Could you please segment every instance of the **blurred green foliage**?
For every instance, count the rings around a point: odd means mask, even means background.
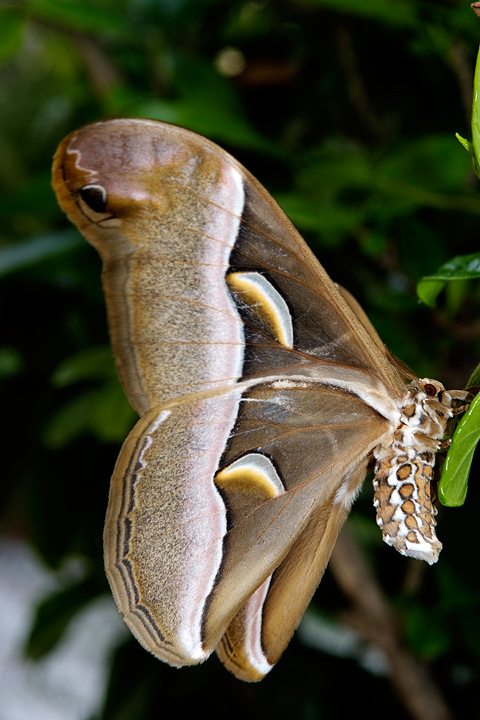
[[[277,198],[319,256],[330,275],[357,296],[386,344],[421,376],[438,377],[449,387],[464,387],[480,356],[479,285],[451,257],[479,256],[480,192],[468,155],[454,137],[456,132],[469,139],[473,77],[480,25],[467,3],[456,0],[95,0],[14,0],[0,3],[0,249],[1,305],[0,374],[4,411],[3,532],[25,535],[48,565],[58,569],[72,554],[86,558],[84,578],[42,604],[27,648],[36,658],[53,646],[78,608],[107,588],[103,573],[101,538],[110,477],[120,442],[135,420],[116,378],[108,341],[98,258],[61,215],[50,187],[50,159],[63,136],[83,123],[113,116],[148,117],[184,125],[222,144],[256,175]],[[353,659],[327,657],[294,640],[276,669],[259,686],[245,686],[227,675],[214,658],[201,667],[175,671],[150,657],[132,640],[115,655],[103,718],[142,720],[168,713],[188,712],[202,705],[210,717],[259,717],[331,718],[360,711],[371,718],[388,706],[390,720],[406,717],[387,680],[364,671]],[[442,511],[438,530],[445,547],[437,567],[425,568],[413,588],[407,581],[412,564],[384,545],[374,525],[371,487],[366,487],[354,510],[354,526],[373,528],[363,536],[365,550],[396,610],[408,647],[429,661],[456,718],[477,715],[480,674],[479,566],[475,555],[478,484],[472,481],[469,501],[463,508]],[[347,603],[327,574],[313,602],[333,618]],[[435,308],[418,303],[415,284],[425,275],[435,282]],[[444,287],[445,273],[453,268],[464,274]]]

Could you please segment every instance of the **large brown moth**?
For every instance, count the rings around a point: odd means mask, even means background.
[[[61,207],[101,255],[111,337],[120,377],[129,399],[141,417],[124,444],[113,473],[104,536],[106,571],[117,606],[132,632],[146,649],[173,666],[200,663],[215,649],[225,666],[242,680],[259,681],[280,658],[319,583],[338,534],[370,466],[375,463],[375,507],[384,540],[405,555],[435,563],[441,546],[435,535],[435,511],[430,483],[437,450],[452,412],[452,395],[438,381],[414,377],[392,358],[354,298],[333,283],[275,201],[243,167],[215,144],[189,131],[154,121],[121,119],[92,124],[70,134],[59,147],[54,160],[53,183]]]

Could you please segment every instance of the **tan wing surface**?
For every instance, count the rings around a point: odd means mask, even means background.
[[[322,575],[337,534],[365,472],[372,451],[398,417],[397,398],[405,392],[405,382],[355,300],[345,300],[276,203],[243,167],[216,145],[188,131],[153,121],[117,120],[86,126],[67,137],[56,152],[53,183],[61,206],[101,255],[111,336],[121,380],[134,407],[143,416],[123,446],[112,480],[105,532],[105,564],[115,600],[131,629],[144,646],[174,666],[199,662],[217,647],[221,660],[241,678],[255,680],[263,676],[283,651]]]
[[[181,128],[144,120],[117,120],[92,124],[71,134],[61,144],[55,158],[53,181],[61,207],[101,254],[104,263],[103,282],[107,303],[111,336],[122,382],[134,406],[142,413],[167,399],[236,382],[243,372],[264,374],[266,363],[271,370],[305,362],[304,354],[293,356],[278,345],[262,349],[264,327],[245,331],[238,309],[225,288],[225,274],[233,270],[261,272],[286,300],[294,328],[294,349],[334,364],[343,363],[371,371],[393,395],[402,391],[403,385],[385,354],[371,338],[288,219],[260,184],[233,158],[209,141]],[[243,355],[243,341],[256,344],[255,360],[246,368]]]
[[[334,541],[364,475],[367,455],[388,428],[388,422],[357,398],[327,387],[290,383],[288,388],[276,389],[274,383],[254,386],[248,394],[233,393],[175,404],[158,414],[154,409],[144,416],[125,443],[113,476],[105,532],[106,567],[115,598],[131,630],[148,650],[174,665],[201,662],[217,646],[233,618],[262,583],[274,572],[264,606],[258,608],[264,619],[260,643],[265,656],[263,663],[236,673],[245,679],[258,679],[276,661],[289,640],[322,575]],[[242,406],[223,455],[221,451],[238,402]],[[222,455],[221,468],[217,473],[218,455]],[[239,637],[230,631],[226,638]]]

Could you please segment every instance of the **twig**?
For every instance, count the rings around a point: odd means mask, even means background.
[[[337,540],[330,562],[330,568],[342,590],[352,602],[352,608],[348,613],[348,620],[365,639],[381,648],[387,657],[391,668],[391,681],[402,703],[414,720],[452,720],[452,716],[440,691],[434,682],[426,664],[421,662],[405,649],[400,638],[395,618],[383,593],[360,551],[345,528]]]
[[[379,136],[384,135],[384,129],[382,123],[377,116],[371,105],[361,76],[358,69],[358,64],[350,32],[342,25],[337,28],[336,39],[339,53],[339,57],[344,73],[346,89],[351,102],[363,123],[374,135]]]

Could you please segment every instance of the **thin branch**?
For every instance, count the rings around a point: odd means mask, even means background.
[[[340,587],[352,603],[352,608],[347,614],[347,620],[367,641],[380,647],[387,657],[391,668],[391,681],[402,703],[414,720],[452,720],[452,715],[439,689],[434,682],[427,665],[416,658],[404,647],[399,634],[395,617],[384,594],[361,552],[345,528],[337,540],[330,563],[330,567]]]
[[[346,90],[349,98],[359,117],[367,129],[376,136],[382,136],[384,133],[384,128],[382,122],[377,116],[369,100],[362,77],[358,69],[358,63],[350,32],[342,25],[337,28],[336,39],[340,61],[344,73]]]

